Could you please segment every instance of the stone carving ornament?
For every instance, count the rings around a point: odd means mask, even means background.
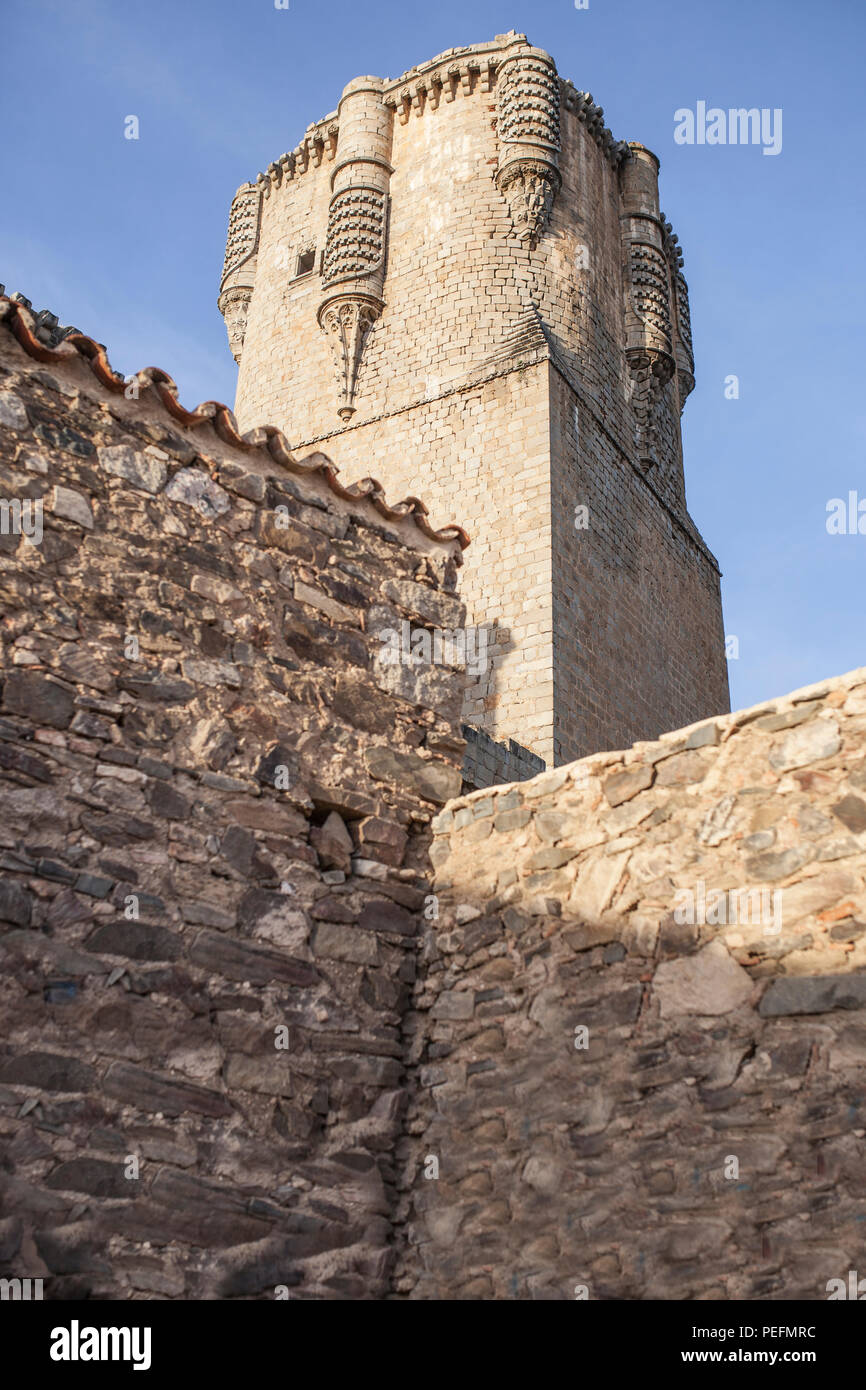
[[[380,315],[383,304],[380,287],[383,275],[386,234],[388,196],[376,187],[353,184],[335,195],[331,202],[323,263],[325,298],[319,310],[318,321],[326,335],[333,354],[339,392],[338,416],[348,422],[356,408],[354,403],[358,374],[369,331]]]
[[[375,301],[366,301],[358,297],[346,297],[328,302],[319,312],[319,324],[326,334],[334,357],[339,395],[338,416],[347,422],[355,411],[354,398],[358,372],[369,331],[381,313],[381,304]]]
[[[341,420],[348,422],[356,411],[355,398],[360,366],[368,338],[384,307],[384,278],[387,241],[393,114],[384,102],[382,79],[358,78],[345,89],[340,103],[340,132],[335,169],[330,180],[332,189],[322,266],[323,294],[316,316],[332,351],[339,393],[337,412]]]
[[[218,303],[225,322],[230,348],[236,362],[239,362],[245,338],[249,307],[252,296],[252,289],[247,287],[238,287],[225,291],[220,297]]]
[[[540,50],[525,48],[504,59],[497,72],[497,131],[499,142],[499,159],[495,177],[497,186],[507,202],[515,232],[533,247],[543,232],[555,197],[561,185],[558,163],[560,144],[560,83],[553,60]]]

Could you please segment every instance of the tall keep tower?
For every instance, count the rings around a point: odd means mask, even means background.
[[[513,32],[490,43],[448,51],[394,80],[363,76],[348,83],[336,112],[310,127],[300,145],[238,191],[233,202],[219,303],[239,369],[236,411],[241,429],[278,424],[298,453],[324,451],[348,481],[375,474],[389,493],[421,495],[437,521],[460,520],[472,537],[460,586],[472,623],[487,634],[487,667],[468,676],[464,715],[480,762],[494,760],[496,780],[515,777],[604,748],[621,747],[729,708],[718,567],[687,514],[679,416],[694,382],[687,288],[676,238],[659,209],[657,158],[641,144],[615,143],[593,99],[559,77],[552,57]]]

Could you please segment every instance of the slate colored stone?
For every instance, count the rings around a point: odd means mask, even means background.
[[[121,1157],[113,1162],[87,1157],[75,1158],[61,1164],[51,1172],[44,1181],[49,1189],[70,1190],[104,1198],[136,1198],[139,1194],[141,1180],[124,1177],[125,1165]]]
[[[102,1084],[106,1095],[135,1108],[169,1116],[180,1116],[188,1111],[216,1119],[232,1114],[232,1105],[227,1097],[215,1091],[182,1079],[159,1074],[134,1065],[118,1062],[110,1067]]]
[[[387,932],[394,932],[406,936],[414,936],[418,929],[418,918],[392,901],[380,898],[369,901],[365,904],[358,919],[359,927]]]
[[[14,930],[0,936],[0,952],[6,953],[10,959],[4,962],[4,969],[14,969],[15,965],[9,962],[22,961],[39,969],[47,970],[53,975],[81,976],[106,973],[106,966],[86,953],[35,930]]]
[[[3,709],[11,713],[22,715],[38,724],[43,724],[60,729],[68,728],[75,710],[73,695],[63,685],[36,672],[21,668],[15,668],[8,672],[3,689]]]
[[[379,959],[379,943],[374,933],[360,930],[358,927],[323,921],[316,926],[313,939],[313,950],[317,957],[328,957],[363,965],[376,965]]]
[[[223,857],[240,873],[245,875],[250,874],[257,846],[255,835],[239,826],[235,825],[228,828],[221,840],[220,851]]]
[[[152,840],[155,836],[155,828],[151,823],[134,816],[125,816],[121,814],[81,812],[80,819],[81,827],[104,845],[125,848],[130,840]]]
[[[91,1066],[72,1057],[46,1052],[29,1052],[12,1058],[0,1064],[0,1081],[10,1084],[28,1085],[50,1092],[83,1092],[91,1090],[96,1082],[96,1073]]]
[[[77,872],[68,868],[64,865],[48,859],[40,859],[36,868],[38,876],[49,880],[67,884],[74,884],[80,876]]]
[[[0,881],[0,921],[10,922],[18,926],[26,928],[30,925],[33,899],[29,892],[13,879],[4,877]]]
[[[13,770],[22,774],[27,778],[44,783],[50,783],[54,776],[51,766],[43,759],[37,757],[14,744],[0,743],[0,769]]]
[[[158,925],[134,920],[120,920],[99,926],[86,941],[86,949],[98,953],[122,956],[138,960],[176,960],[182,953],[182,940],[178,934]]]
[[[282,1286],[292,1288],[303,1283],[303,1276],[296,1266],[299,1253],[297,1244],[292,1238],[276,1237],[238,1246],[220,1256],[216,1270],[216,1293],[219,1298],[249,1297],[264,1291],[272,1298],[275,1287]]]
[[[230,930],[236,925],[237,915],[234,911],[206,902],[181,902],[181,910],[184,921],[200,925],[210,926],[223,930]]]
[[[221,974],[231,979],[247,980],[254,984],[264,984],[276,981],[304,988],[316,984],[320,973],[311,965],[270,948],[246,943],[206,931],[201,931],[189,951],[189,957],[192,962],[216,974]]]
[[[358,915],[350,900],[330,894],[317,901],[310,911],[311,919],[316,920],[349,923],[354,923]]]
[[[184,820],[188,817],[190,810],[190,801],[164,780],[155,780],[148,783],[146,794],[149,806],[154,815],[175,820]]]
[[[839,1009],[851,1010],[866,1007],[866,975],[839,975],[784,977],[772,980],[760,1002],[759,1013],[764,1016],[773,1017],[792,1015],[827,1013]]]
[[[292,785],[298,774],[298,758],[289,750],[277,742],[260,761],[255,771],[255,776],[258,781],[269,786],[275,786],[278,769],[285,768],[286,772],[279,775],[285,779],[287,787]]]
[[[113,885],[113,880],[99,877],[84,872],[77,877],[74,887],[75,891],[83,894],[101,899],[106,899]]]
[[[129,692],[142,701],[169,704],[186,704],[194,698],[196,693],[195,687],[190,682],[177,679],[161,679],[157,677],[135,676],[119,676],[117,682],[118,687]]]
[[[92,1224],[86,1220],[50,1228],[43,1228],[35,1233],[36,1246],[40,1256],[52,1274],[59,1275],[95,1272],[107,1273],[111,1267],[100,1247],[101,1243]]]
[[[95,445],[81,434],[62,424],[40,420],[34,426],[33,432],[35,437],[40,440],[50,448],[65,451],[82,458],[88,457],[96,452]]]
[[[803,847],[777,852],[769,852],[747,858],[745,862],[745,872],[750,879],[762,882],[772,882],[789,876],[812,858],[815,852]]]

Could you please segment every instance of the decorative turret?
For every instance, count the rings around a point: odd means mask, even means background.
[[[533,247],[542,233],[554,199],[561,186],[558,162],[560,148],[560,84],[553,59],[543,50],[521,46],[500,63],[497,72],[497,132],[500,144],[496,178],[497,187],[507,201],[515,231]]]
[[[673,375],[676,366],[673,351],[671,301],[668,260],[665,250],[663,226],[659,213],[658,182],[659,160],[642,144],[630,143],[631,156],[619,167],[622,205],[621,221],[626,281],[626,356],[635,385],[634,404],[639,433],[638,446],[641,465],[646,469],[658,463],[658,444],[654,416],[660,394]]]
[[[367,336],[382,311],[388,211],[392,115],[383,102],[383,80],[372,77],[357,78],[344,89],[339,108],[339,131],[336,165],[331,177],[331,196],[323,263],[324,296],[318,309],[318,322],[328,338],[334,356],[339,392],[338,415],[346,422],[355,412],[354,398],[357,378]]]
[[[670,222],[662,216],[664,238],[673,289],[673,299],[675,310],[675,354],[680,413],[682,412],[686,399],[695,386],[694,363],[688,290],[682,267],[684,260],[678,237],[674,232]]]
[[[261,214],[261,189],[248,183],[239,188],[232,202],[218,306],[225,320],[231,350],[236,362],[240,361],[245,336],[248,312],[254,286]]]

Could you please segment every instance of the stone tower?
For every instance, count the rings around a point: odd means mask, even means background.
[[[300,453],[325,452],[348,482],[372,474],[394,495],[420,495],[439,524],[455,518],[472,536],[460,584],[469,617],[486,642],[486,659],[469,664],[464,711],[479,783],[531,775],[540,766],[631,743],[729,708],[718,567],[687,513],[679,416],[694,382],[687,288],[676,236],[659,209],[657,158],[641,144],[615,143],[591,97],[559,77],[553,59],[514,32],[492,42],[446,52],[393,80],[361,76],[348,84],[335,112],[309,127],[300,145],[236,192],[219,301],[239,370],[236,412],[241,429],[277,424]]]

